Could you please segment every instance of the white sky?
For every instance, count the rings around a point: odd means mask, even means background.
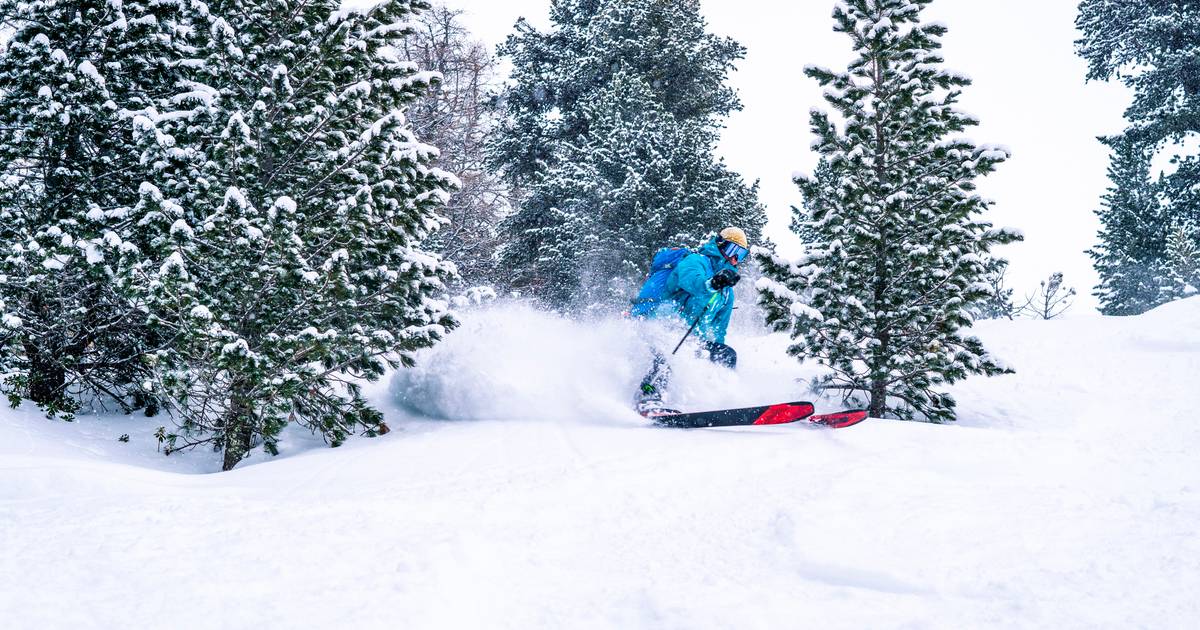
[[[1001,253],[1012,260],[1010,282],[1019,294],[1057,270],[1080,292],[1076,314],[1096,305],[1090,294],[1097,277],[1084,250],[1094,245],[1098,222],[1093,213],[1107,185],[1108,152],[1094,137],[1121,131],[1129,95],[1122,85],[1084,83],[1085,63],[1074,55],[1076,0],[936,0],[925,13],[925,20],[945,22],[950,30],[944,40],[947,67],[970,75],[976,83],[965,92],[960,107],[983,121],[970,135],[978,142],[1008,145],[1014,152],[1013,158],[980,184],[981,192],[996,202],[991,218],[996,224],[1018,228],[1026,235],[1026,242],[1004,248]],[[801,74],[806,63],[842,68],[850,57],[849,39],[832,33],[832,0],[701,0],[710,32],[733,37],[749,49],[732,78],[745,107],[730,118],[719,150],[733,169],[751,181],[761,179],[761,195],[770,216],[768,234],[786,254],[795,251],[796,241],[788,229],[792,207],[802,200],[790,177],[796,171],[811,172],[817,158],[809,149],[808,110],[824,105],[818,85]],[[496,45],[508,35],[520,16],[545,27],[550,0],[441,0],[448,6],[465,10],[464,21],[478,39]]]

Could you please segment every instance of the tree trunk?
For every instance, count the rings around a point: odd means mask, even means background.
[[[24,336],[22,343],[29,365],[28,371],[27,398],[44,408],[58,408],[63,404],[66,387],[66,371],[63,360],[65,352],[61,349],[63,345],[51,326],[51,332],[38,336]],[[49,321],[50,309],[41,295],[35,291],[30,297],[30,310],[36,316]]]
[[[874,325],[873,336],[878,343],[872,351],[868,366],[871,372],[870,400],[868,412],[871,417],[883,418],[887,408],[887,376],[891,353],[890,342],[891,334],[884,323],[889,310],[887,299],[889,281],[887,264],[889,253],[888,241],[890,237],[887,217],[880,216],[875,247],[874,274],[872,288]],[[887,180],[887,169],[884,157],[889,147],[888,138],[878,111],[875,122],[875,159],[874,168],[877,187],[882,191]],[[882,96],[884,89],[884,69],[881,61],[876,59],[873,70],[873,77],[876,93]]]
[[[222,422],[224,434],[224,454],[222,471],[230,471],[246,456],[250,449],[254,433],[253,415],[250,409],[243,405],[236,397]]]
[[[868,412],[870,416],[874,418],[883,418],[886,411],[887,387],[886,379],[876,378],[871,382],[870,399]]]
[[[63,401],[66,385],[66,371],[61,362],[57,361],[27,343],[26,352],[30,362],[28,388],[28,398],[35,403],[44,407],[59,407]]]

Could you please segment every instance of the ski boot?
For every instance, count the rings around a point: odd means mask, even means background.
[[[681,414],[679,410],[673,409],[664,404],[661,394],[651,383],[643,383],[637,396],[635,402],[635,408],[638,413],[644,417],[652,419],[658,417]]]

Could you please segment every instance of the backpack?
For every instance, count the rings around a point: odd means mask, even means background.
[[[637,298],[632,301],[633,306],[629,313],[630,317],[649,317],[664,302],[671,300],[673,296],[667,294],[667,283],[671,273],[686,256],[693,252],[686,248],[674,247],[660,249],[652,260],[650,272],[641,289]]]

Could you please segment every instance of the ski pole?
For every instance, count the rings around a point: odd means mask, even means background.
[[[721,293],[717,291],[709,301],[683,337],[672,352],[672,355],[675,355],[695,329],[703,318],[707,311],[713,304]]]

